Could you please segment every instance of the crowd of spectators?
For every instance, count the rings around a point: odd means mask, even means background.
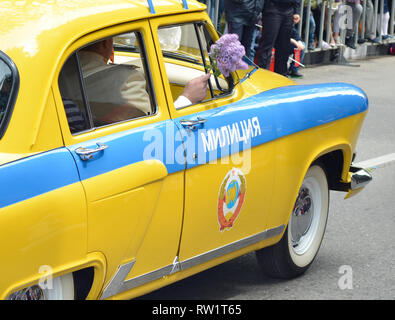
[[[274,72],[293,77],[300,77],[298,62],[302,63],[305,50],[328,49],[344,45],[353,49],[365,42],[377,43],[394,37],[389,34],[390,22],[390,5],[389,0],[383,0],[384,9],[381,15],[381,0],[333,0],[329,11],[329,0],[198,0],[204,3],[211,3],[210,13],[214,14],[215,4],[218,9],[217,29],[222,33],[236,33],[245,48],[247,56],[261,67],[268,69],[274,66]],[[221,25],[220,21],[221,17],[226,23]],[[297,58],[294,52],[298,52]],[[378,12],[375,18],[375,11]],[[366,1],[365,6],[362,1]]]

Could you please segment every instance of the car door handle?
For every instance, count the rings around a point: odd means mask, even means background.
[[[93,154],[104,150],[108,148],[108,146],[104,144],[100,143],[97,143],[97,148],[86,148],[80,147],[75,150],[76,154],[78,154],[81,159],[81,160],[85,161],[89,160],[93,158]]]
[[[197,117],[196,119],[184,119],[180,120],[180,124],[185,127],[187,127],[193,130],[195,130],[198,124],[199,125],[200,125],[208,121],[205,119]]]

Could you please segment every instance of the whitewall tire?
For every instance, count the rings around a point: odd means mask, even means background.
[[[292,278],[302,274],[308,269],[318,252],[325,232],[329,207],[329,192],[327,178],[323,166],[319,163],[314,163],[308,170],[301,185],[288,225],[280,242],[272,246],[257,251],[256,254],[258,261],[264,273],[272,277],[281,278]]]

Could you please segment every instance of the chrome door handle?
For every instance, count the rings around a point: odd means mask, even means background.
[[[185,127],[187,127],[193,130],[195,130],[197,126],[198,125],[202,124],[208,121],[205,119],[197,117],[196,119],[184,119],[180,120],[180,124]]]
[[[92,149],[88,148],[84,148],[82,147],[78,148],[75,150],[76,154],[78,154],[81,159],[81,160],[85,161],[89,160],[93,158],[93,154],[104,150],[108,148],[108,146],[104,144],[100,143],[97,143],[97,148]]]

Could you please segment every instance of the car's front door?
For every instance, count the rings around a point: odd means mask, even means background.
[[[152,32],[160,37],[156,41],[159,56],[163,56],[164,62],[161,66],[165,81],[171,116],[182,132],[183,141],[186,148],[187,165],[185,177],[185,200],[183,225],[179,256],[182,270],[188,268],[241,248],[255,241],[263,240],[267,235],[265,231],[271,203],[271,193],[275,170],[274,165],[274,144],[256,145],[256,141],[262,138],[265,132],[270,132],[273,124],[271,117],[263,118],[256,116],[255,106],[243,104],[243,99],[248,97],[247,86],[235,85],[236,79],[235,75],[227,78],[221,76],[216,79],[212,75],[206,99],[197,104],[180,106],[173,103],[191,78],[204,74],[210,61],[207,53],[213,31],[211,26],[203,21],[207,18],[205,14],[196,13],[188,16],[189,21],[185,21],[183,16],[174,17],[170,26],[166,20],[159,18],[151,21]]]
[[[102,299],[127,289],[133,284],[128,280],[172,264],[178,251],[182,220],[184,177],[185,161],[166,161],[165,157],[181,147],[181,141],[173,141],[177,132],[169,115],[148,23],[143,21],[101,32],[87,40],[82,39],[69,49],[57,82],[53,85],[57,98],[59,117],[66,146],[74,157],[85,192],[88,205],[88,251],[98,251],[103,253],[107,260],[107,276]],[[110,38],[115,46],[114,62],[109,64],[103,63],[102,51]],[[174,142],[171,147],[162,141],[165,137]],[[142,92],[136,92],[141,86]]]

